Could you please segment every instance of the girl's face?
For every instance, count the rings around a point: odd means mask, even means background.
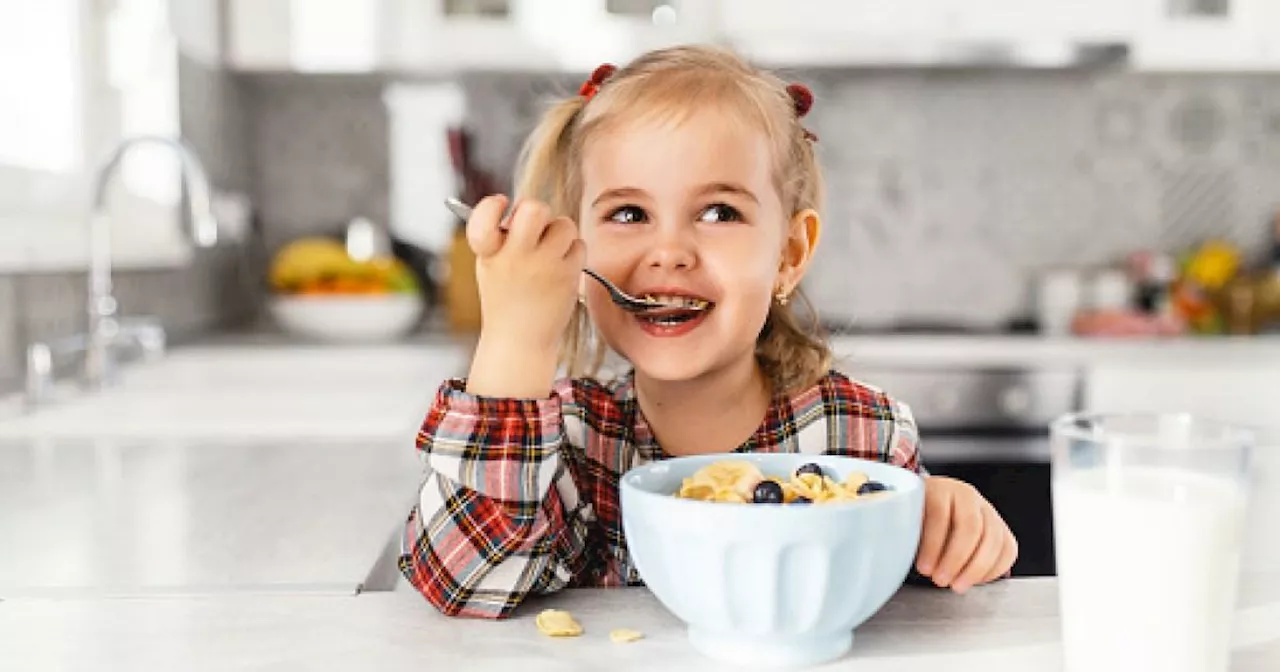
[[[785,251],[789,237],[798,227],[790,226],[772,179],[771,149],[763,132],[744,132],[741,126],[712,111],[698,113],[680,123],[640,122],[588,140],[583,158],[583,199],[580,205],[581,231],[587,245],[587,264],[633,296],[655,295],[711,302],[711,308],[693,316],[676,315],[660,321],[638,317],[613,306],[600,284],[586,279],[586,302],[594,323],[606,342],[649,378],[667,381],[690,380],[753,356],[756,340],[781,282],[789,289],[799,280]]]

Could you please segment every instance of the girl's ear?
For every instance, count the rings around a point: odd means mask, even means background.
[[[821,219],[817,211],[812,209],[798,211],[790,220],[782,252],[782,256],[779,272],[779,291],[786,295],[790,295],[803,277],[811,261],[821,234]]]

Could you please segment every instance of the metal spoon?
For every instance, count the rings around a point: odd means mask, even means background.
[[[613,302],[620,307],[630,312],[643,312],[656,309],[675,307],[663,302],[634,297],[621,290],[610,281],[591,269],[583,268],[584,272],[602,284],[608,292]],[[472,208],[456,198],[447,198],[444,203],[454,214],[464,220],[468,220],[471,216]]]

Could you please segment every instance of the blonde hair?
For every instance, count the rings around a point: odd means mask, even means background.
[[[516,196],[547,202],[554,214],[578,219],[582,182],[580,172],[584,143],[593,133],[644,117],[658,117],[677,122],[715,104],[765,132],[773,147],[775,185],[788,215],[820,207],[824,195],[821,174],[811,141],[801,123],[786,83],[770,73],[754,68],[729,50],[707,46],[683,46],[649,52],[613,74],[591,98],[572,94],[553,105],[530,135],[521,152],[516,181]],[[798,288],[794,296],[810,315],[806,325],[790,308],[774,301],[757,342],[756,358],[777,392],[808,388],[829,371],[832,357],[811,304]],[[571,376],[596,376],[605,358],[605,347],[596,336],[584,306],[579,305],[563,342],[562,361]]]

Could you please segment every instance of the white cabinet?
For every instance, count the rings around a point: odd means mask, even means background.
[[[291,35],[291,8],[288,0],[228,0],[225,4],[226,45],[225,60],[228,65],[237,69],[255,70],[289,69],[291,65],[289,40]]]
[[[240,70],[323,72],[365,72],[383,69],[391,62],[391,43],[386,39],[392,19],[392,0],[268,0],[226,0],[224,21],[226,33],[224,60],[229,67]]]
[[[219,0],[168,0],[166,5],[170,29],[181,51],[201,63],[215,66],[220,63],[222,58],[220,42],[223,31],[223,20]]]
[[[1048,66],[1073,62],[1079,45],[1128,44],[1136,68],[1145,70],[1280,69],[1280,0],[787,0],[373,0],[168,0],[183,9],[174,16],[195,51],[207,52],[214,43],[199,28],[216,22],[208,16],[222,6],[223,59],[232,69],[319,72],[393,71],[428,74],[475,70],[584,72],[604,61],[623,63],[650,49],[678,43],[722,41],[762,64],[787,67],[862,65],[928,65],[992,61]]]
[[[880,36],[936,35],[955,18],[952,0],[793,0],[786,2],[771,0],[721,0],[720,27],[732,39],[759,38],[767,41],[773,36],[811,37],[821,39],[836,37],[850,38]]]
[[[1075,43],[1117,43],[1126,41],[1134,32],[1141,15],[1141,0],[885,0],[793,0],[785,3],[768,0],[722,0],[719,24],[726,40],[739,50],[764,63],[786,66],[859,64],[929,64],[1007,58],[1052,64],[1073,58]]]
[[[545,49],[539,49],[513,18],[516,0],[488,3],[497,9],[494,13],[452,14],[446,0],[388,0],[387,12],[392,18],[389,22],[388,44],[392,45],[390,58],[392,69],[410,72],[446,72],[462,70],[542,70],[551,66],[552,59]]]
[[[587,71],[604,61],[622,64],[649,49],[672,44],[713,40],[717,0],[652,1],[642,0],[496,0],[465,2],[440,0],[226,0],[226,63],[234,69],[327,72],[395,71],[432,74],[471,70],[535,71]]]
[[[1133,63],[1137,69],[1151,71],[1167,70],[1180,71],[1208,70],[1231,71],[1273,70],[1280,68],[1280,3],[1275,0],[1142,0],[1145,15],[1140,32],[1134,40]]]
[[[961,37],[979,39],[999,40],[1027,46],[1057,42],[1070,44],[1085,43],[1101,43],[1116,44],[1127,43],[1137,31],[1143,16],[1143,0],[974,0],[970,2],[957,2],[963,10],[955,10],[958,16],[952,30]]]
[[[553,6],[543,0],[512,0],[512,24],[522,39],[546,59],[554,70],[576,72],[589,71],[605,61],[622,66],[648,50],[683,43],[708,41],[714,38],[716,0],[687,0],[683,2],[595,0],[561,0]]]

